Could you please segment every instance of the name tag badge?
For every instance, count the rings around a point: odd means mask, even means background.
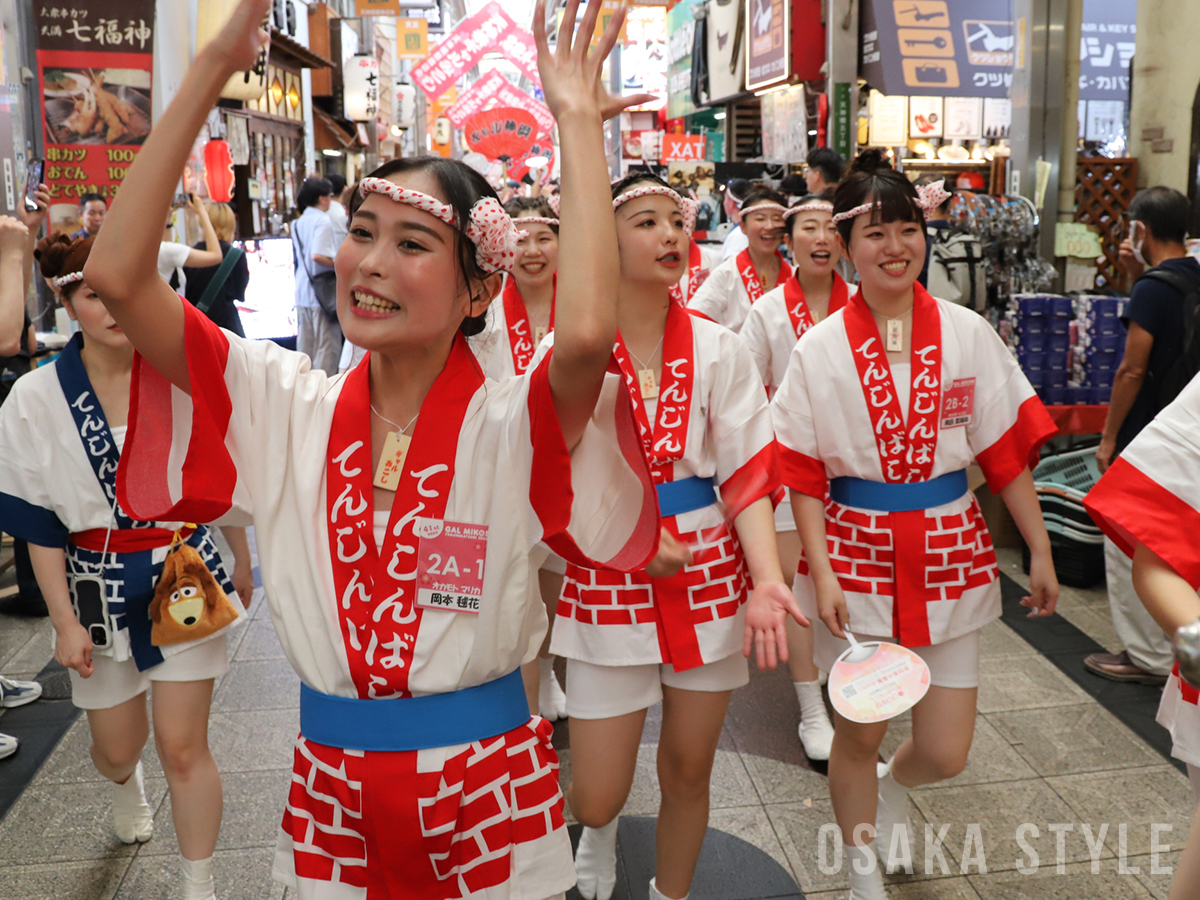
[[[945,429],[968,425],[972,422],[975,393],[975,377],[953,381],[943,394],[941,428]]]
[[[659,395],[659,389],[653,369],[642,369],[636,372],[642,399],[656,399]]]
[[[414,533],[418,538],[417,607],[477,615],[482,609],[484,572],[487,544],[488,526],[453,522],[438,519],[418,518],[414,524]]]
[[[410,436],[393,432],[389,432],[386,437],[373,482],[374,486],[382,489],[395,491],[399,483],[405,458],[412,440]]]

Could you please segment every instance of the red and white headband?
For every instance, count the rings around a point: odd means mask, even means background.
[[[369,176],[361,181],[359,191],[364,198],[371,193],[383,194],[394,201],[409,205],[433,215],[452,227],[461,228],[466,237],[476,246],[476,262],[488,274],[511,269],[515,261],[515,250],[517,242],[522,235],[514,226],[513,221],[496,198],[486,197],[476,202],[470,212],[469,221],[463,229],[454,208],[431,196],[417,191],[406,189],[387,179]]]
[[[613,200],[613,208],[614,212],[622,205],[630,200],[649,195],[659,195],[667,197],[672,200],[678,205],[683,216],[684,231],[690,236],[694,231],[699,203],[694,199],[682,196],[674,190],[662,185],[650,184],[634,188],[621,194]]]
[[[78,271],[54,278],[53,281],[56,287],[61,288],[73,283],[83,281],[84,275],[82,271]]]
[[[558,218],[539,216],[534,216],[518,215],[512,218],[515,224],[523,223],[540,224],[557,227],[561,224]]]
[[[785,220],[802,212],[811,211],[819,211],[832,212],[833,208],[832,202],[826,200],[816,199],[812,199],[798,204],[787,209],[784,213]]]
[[[775,211],[787,214],[787,207],[773,201],[763,201],[757,202],[750,206],[743,206],[740,211],[743,218],[752,213],[762,211]]]
[[[944,189],[944,179],[936,182],[915,187],[918,197],[917,206],[926,212],[932,211],[940,206],[953,195]],[[878,199],[834,215],[832,220],[835,225],[841,222],[872,211],[878,204]]]

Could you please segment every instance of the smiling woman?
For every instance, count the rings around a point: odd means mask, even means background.
[[[269,0],[244,0],[220,35],[203,51],[127,176],[88,272],[139,352],[127,458],[120,473],[121,504],[139,516],[162,510],[200,520],[226,515],[254,522],[264,585],[281,645],[301,680],[301,726],[274,874],[301,898],[436,897],[484,900],[560,898],[574,880],[549,725],[529,714],[518,668],[546,628],[535,590],[539,542],[579,565],[628,569],[643,565],[655,550],[658,518],[645,461],[636,449],[633,414],[617,374],[607,374],[616,333],[617,255],[603,144],[603,121],[644,98],[613,98],[600,86],[601,65],[617,39],[624,14],[614,16],[596,47],[564,36],[553,53],[547,47],[542,3],[534,23],[545,100],[562,128],[563,247],[574,265],[560,280],[561,321],[555,351],[500,385],[486,380],[463,332],[473,331],[514,259],[515,229],[486,182],[460,162],[427,159],[392,162],[364,178],[336,264],[338,316],[349,339],[369,353],[343,377],[313,370],[305,356],[222,332],[154,277],[144,220],[167,208],[176,175],[226,78],[253,65]],[[578,34],[593,35],[601,4],[591,3]],[[573,35],[578,3],[571,0],[563,13],[562,34]],[[499,821],[490,803],[507,798]]]

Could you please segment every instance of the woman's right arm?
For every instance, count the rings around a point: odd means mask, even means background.
[[[83,677],[89,677],[93,670],[92,654],[93,644],[86,630],[79,621],[70,599],[66,573],[65,550],[57,547],[46,547],[30,543],[29,548],[30,559],[38,585],[43,594],[56,635],[55,658],[61,664],[76,671]]]
[[[794,517],[816,593],[819,617],[835,636],[845,639],[844,629],[850,625],[845,596],[829,559],[824,506],[823,500],[792,489],[789,493]]]
[[[93,246],[84,274],[89,286],[100,295],[111,314],[147,362],[180,389],[191,390],[184,341],[184,309],[178,296],[157,273],[157,258],[163,223],[167,217],[178,180],[201,128],[230,74],[252,68],[261,44],[267,37],[260,27],[272,0],[243,0],[219,35],[197,56],[177,94],[130,167]]]
[[[1160,627],[1171,637],[1179,627],[1200,619],[1200,600],[1196,592],[1186,580],[1144,544],[1138,543],[1133,558],[1133,585],[1144,606]]]

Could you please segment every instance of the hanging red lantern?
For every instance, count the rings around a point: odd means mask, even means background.
[[[481,153],[491,160],[501,159],[516,160],[525,154],[534,143],[539,131],[538,123],[531,113],[514,107],[496,107],[473,114],[463,125],[464,139],[470,149]]]
[[[210,199],[216,202],[228,203],[232,198],[235,183],[232,158],[228,142],[222,140],[210,140],[205,146],[204,152],[205,170],[205,179]]]

